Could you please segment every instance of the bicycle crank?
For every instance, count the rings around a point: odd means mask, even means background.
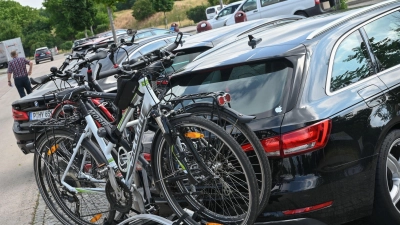
[[[128,213],[132,207],[133,201],[133,196],[128,187],[123,182],[118,179],[116,179],[116,180],[118,187],[118,193],[116,193],[112,187],[111,183],[108,179],[105,190],[107,199],[110,203],[111,207],[114,207],[114,209],[122,213]]]

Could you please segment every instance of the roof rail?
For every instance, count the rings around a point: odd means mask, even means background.
[[[364,8],[341,18],[325,25],[309,34],[306,39],[310,40],[334,28],[335,27],[340,25],[352,19],[367,13],[373,10],[381,8],[394,3],[399,3],[400,1],[400,0],[387,0],[389,1],[384,1]]]

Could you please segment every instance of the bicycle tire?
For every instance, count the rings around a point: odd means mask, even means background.
[[[102,224],[107,217],[110,209],[105,193],[103,194],[87,194],[89,198],[84,198],[85,193],[80,192],[78,197],[76,194],[74,199],[71,194],[62,196],[61,192],[63,189],[57,179],[63,174],[63,171],[55,176],[50,170],[52,166],[56,170],[62,170],[62,167],[66,165],[65,161],[68,154],[65,149],[57,149],[55,153],[49,154],[48,151],[54,144],[55,139],[60,145],[66,146],[65,143],[60,142],[64,139],[74,140],[74,134],[73,132],[61,129],[54,129],[47,138],[45,134],[37,140],[36,145],[38,152],[35,153],[34,158],[34,167],[35,179],[37,183],[39,191],[49,209],[58,220],[65,225],[74,224]],[[75,187],[84,185],[99,186],[107,184],[95,184],[91,182],[81,180],[74,174],[74,170],[71,169],[67,177],[66,182]],[[93,163],[95,158],[91,153],[92,151],[96,151],[95,145],[87,140],[82,141],[82,150],[87,152],[88,158]],[[80,215],[77,215],[76,208],[72,207],[74,203],[68,204],[73,198],[76,202],[76,198],[79,199],[80,209],[79,211]],[[87,213],[90,209],[86,208],[85,205],[91,205],[91,207],[102,207],[97,209],[97,212],[91,212],[88,214],[82,214],[83,212]],[[101,215],[100,219],[94,222],[93,222],[94,215]],[[96,169],[92,164],[90,168],[92,175]],[[98,196],[97,202],[92,201],[93,196]],[[53,158],[57,164],[51,164]],[[60,156],[61,160],[57,160]]]
[[[210,183],[197,187],[195,192],[193,183],[189,191],[187,188],[187,179],[180,175],[174,178],[171,176],[180,171],[175,171],[176,163],[178,163],[165,146],[165,140],[162,135],[158,135],[156,139],[156,146],[152,151],[152,159],[151,161],[156,184],[164,195],[173,210],[180,216],[183,214],[182,207],[190,206],[192,210],[198,214],[204,219],[225,224],[253,224],[258,213],[258,189],[254,171],[249,160],[236,141],[221,128],[215,124],[202,118],[191,116],[169,120],[170,124],[178,130],[194,128],[209,137],[205,143],[204,138],[200,138],[196,143],[196,149],[205,159],[207,155],[211,154],[215,150],[207,148],[206,151],[201,151],[202,142],[209,146],[219,140],[221,144],[217,155],[212,155],[213,159],[219,159],[219,162],[202,161],[211,167],[217,178],[210,181],[216,186],[209,185]],[[217,206],[218,203],[229,199],[227,198],[232,196],[235,203],[231,200],[229,205],[224,203]],[[217,190],[218,192],[213,202],[206,199],[212,199]],[[192,164],[190,170],[197,170],[195,167],[196,164]],[[231,211],[236,211],[238,215],[231,215]],[[185,145],[191,144],[184,141]],[[170,170],[172,175],[167,175]],[[222,155],[226,151],[228,155]],[[237,176],[237,172],[243,172]],[[176,194],[172,190],[178,190]],[[208,193],[211,189],[214,193]],[[183,139],[182,134],[178,134]],[[217,182],[222,182],[218,186]],[[199,197],[204,197],[203,201]],[[234,190],[238,192],[233,194]],[[218,190],[222,187],[221,192]]]
[[[261,213],[268,203],[268,201],[270,196],[272,179],[270,165],[264,149],[255,133],[246,125],[248,124],[241,123],[234,117],[225,111],[223,108],[216,112],[215,107],[209,104],[194,104],[189,106],[185,111],[194,115],[203,117],[216,123],[234,138],[240,146],[250,144],[253,151],[244,151],[249,158],[255,172],[259,189],[259,213]],[[211,118],[211,113],[213,113],[213,118]]]

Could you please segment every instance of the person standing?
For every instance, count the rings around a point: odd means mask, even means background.
[[[32,92],[32,89],[30,81],[28,77],[32,73],[32,69],[33,63],[25,58],[23,57],[18,57],[18,55],[16,51],[12,51],[11,56],[13,59],[9,62],[8,67],[8,84],[11,88],[12,87],[11,76],[11,74],[13,74],[14,82],[17,89],[21,98],[25,96],[25,89],[28,95]],[[26,65],[29,65],[29,73],[27,70]]]

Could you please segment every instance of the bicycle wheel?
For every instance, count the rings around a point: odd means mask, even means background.
[[[154,173],[156,183],[161,190],[173,210],[178,211],[185,207],[196,212],[203,218],[213,222],[219,222],[225,224],[252,224],[257,216],[258,208],[258,190],[255,175],[250,162],[235,140],[221,128],[215,124],[202,118],[190,116],[187,117],[170,120],[171,125],[176,129],[179,137],[182,141],[181,145],[186,159],[186,170],[189,170],[198,183],[189,182],[188,175],[181,169],[180,162],[177,161],[176,154],[173,148],[168,148],[165,139],[159,134],[156,140],[156,146],[152,153],[152,166]],[[200,134],[198,138],[187,138],[188,133],[196,134]],[[202,165],[206,166],[211,173],[211,178]],[[202,162],[200,162],[193,157],[197,154]]]
[[[206,119],[214,122],[222,128],[233,137],[244,150],[252,165],[253,169],[255,172],[259,190],[259,214],[267,206],[270,195],[271,187],[271,172],[269,162],[260,141],[252,130],[245,124],[238,122],[237,119],[222,109],[217,113],[214,106],[202,104],[197,106],[191,105],[187,108],[186,112],[190,113],[197,116],[200,116]]]
[[[74,133],[65,130],[55,129],[52,131],[47,131],[48,135],[44,135],[36,141],[37,151],[34,156],[34,172],[39,191],[49,209],[60,222],[64,224],[103,224],[109,213],[110,207],[105,192],[86,192],[83,190],[77,193],[73,193],[67,190],[61,183],[61,179],[71,158],[73,146],[75,142]],[[84,140],[74,161],[71,167],[66,174],[65,182],[71,186],[77,188],[105,188],[106,184],[106,180],[99,175],[96,160],[91,154],[96,148],[94,144],[86,140]],[[89,180],[82,175],[87,175],[95,179]]]

